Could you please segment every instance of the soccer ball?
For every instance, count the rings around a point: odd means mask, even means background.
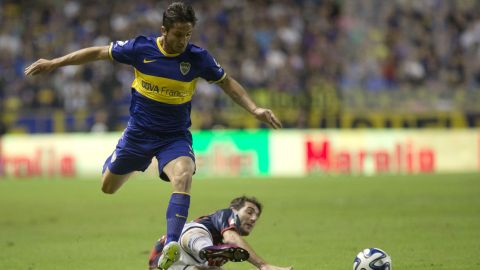
[[[391,257],[387,253],[380,249],[376,248],[368,248],[358,253],[354,260],[353,266],[353,270],[392,270],[392,264]]]

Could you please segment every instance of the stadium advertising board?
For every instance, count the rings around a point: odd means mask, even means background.
[[[0,161],[0,175],[19,177],[48,177],[59,176],[63,177],[86,176],[99,176],[105,159],[114,149],[120,134],[93,134],[39,135],[10,135],[3,138],[3,152]],[[197,164],[197,176],[251,176],[268,175],[269,171],[268,150],[268,131],[216,131],[194,132],[194,148]],[[154,176],[158,175],[158,166],[155,158],[146,173]]]
[[[203,131],[193,132],[194,140],[194,150],[197,162],[196,177],[263,176],[297,176],[331,174],[395,174],[480,172],[480,131],[476,130],[325,130],[306,131],[294,130],[271,131],[267,130],[251,131],[221,131]],[[91,177],[96,180],[100,174],[105,158],[113,151],[120,134],[105,134],[8,135],[3,138],[0,154],[0,176],[23,177]],[[155,178],[158,174],[158,166],[155,158],[146,173]]]
[[[269,134],[268,130],[248,131],[236,131],[221,130],[217,131],[211,131],[193,132],[195,156],[196,156],[197,170],[196,174],[200,176],[256,176],[269,174],[269,167],[268,146]]]
[[[325,131],[273,133],[271,140],[271,166],[273,175],[344,174],[395,174],[471,172],[480,171],[480,135],[478,131],[472,130],[450,130],[446,131],[424,130],[409,131],[403,130],[355,130],[345,131],[327,130]],[[285,141],[290,143],[285,147]]]
[[[100,175],[103,163],[106,158],[113,150],[120,134],[50,134],[48,135],[9,135],[4,137],[2,143],[2,150],[0,162],[0,175],[16,177],[70,177],[81,176]]]

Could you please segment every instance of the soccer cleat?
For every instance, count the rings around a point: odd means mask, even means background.
[[[156,242],[150,254],[149,259],[148,266],[149,264],[149,270],[158,269],[158,262],[163,250],[165,244],[166,238],[166,236],[164,235]]]
[[[158,261],[158,269],[166,270],[173,264],[179,260],[180,256],[180,250],[181,248],[178,242],[176,242],[172,241],[163,247],[163,250],[161,255]]]
[[[248,251],[244,249],[237,246],[231,245],[218,245],[216,246],[210,246],[202,249],[199,253],[200,258],[207,261],[216,259],[220,258],[228,261],[237,262],[241,262],[246,260],[250,257]]]

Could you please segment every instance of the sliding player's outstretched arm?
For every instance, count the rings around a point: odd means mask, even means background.
[[[259,269],[262,270],[293,270],[293,267],[280,267],[268,264],[267,262],[258,255],[256,253],[253,249],[236,231],[232,230],[228,230],[223,233],[224,241],[227,244],[231,244],[236,245],[243,248],[249,252],[249,257],[248,261]]]
[[[59,67],[70,65],[79,65],[94,61],[110,59],[109,52],[110,46],[101,46],[97,47],[92,47],[81,49],[61,57],[56,58],[51,60],[44,59],[40,59],[35,62],[26,68],[24,72],[25,75],[35,75],[44,73],[48,73]]]

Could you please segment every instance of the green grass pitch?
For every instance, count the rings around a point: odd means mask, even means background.
[[[272,264],[283,266],[293,265],[296,270],[337,269],[351,269],[354,257],[363,248],[378,247],[388,252],[392,257],[394,269],[421,270],[480,269],[480,174],[466,174],[462,175],[434,175],[362,177],[322,176],[303,178],[211,179],[194,179],[189,219],[226,207],[232,197],[243,194],[254,195],[264,203],[264,212],[253,233],[247,239],[262,257]],[[99,181],[84,181],[63,179],[49,180],[44,179],[28,180],[0,179],[0,269],[63,270],[145,269],[149,251],[153,243],[165,230],[165,211],[171,190],[170,185],[159,180],[145,179],[145,175],[137,174],[114,196],[100,193]],[[254,269],[249,263],[229,263],[224,269],[239,270]]]

